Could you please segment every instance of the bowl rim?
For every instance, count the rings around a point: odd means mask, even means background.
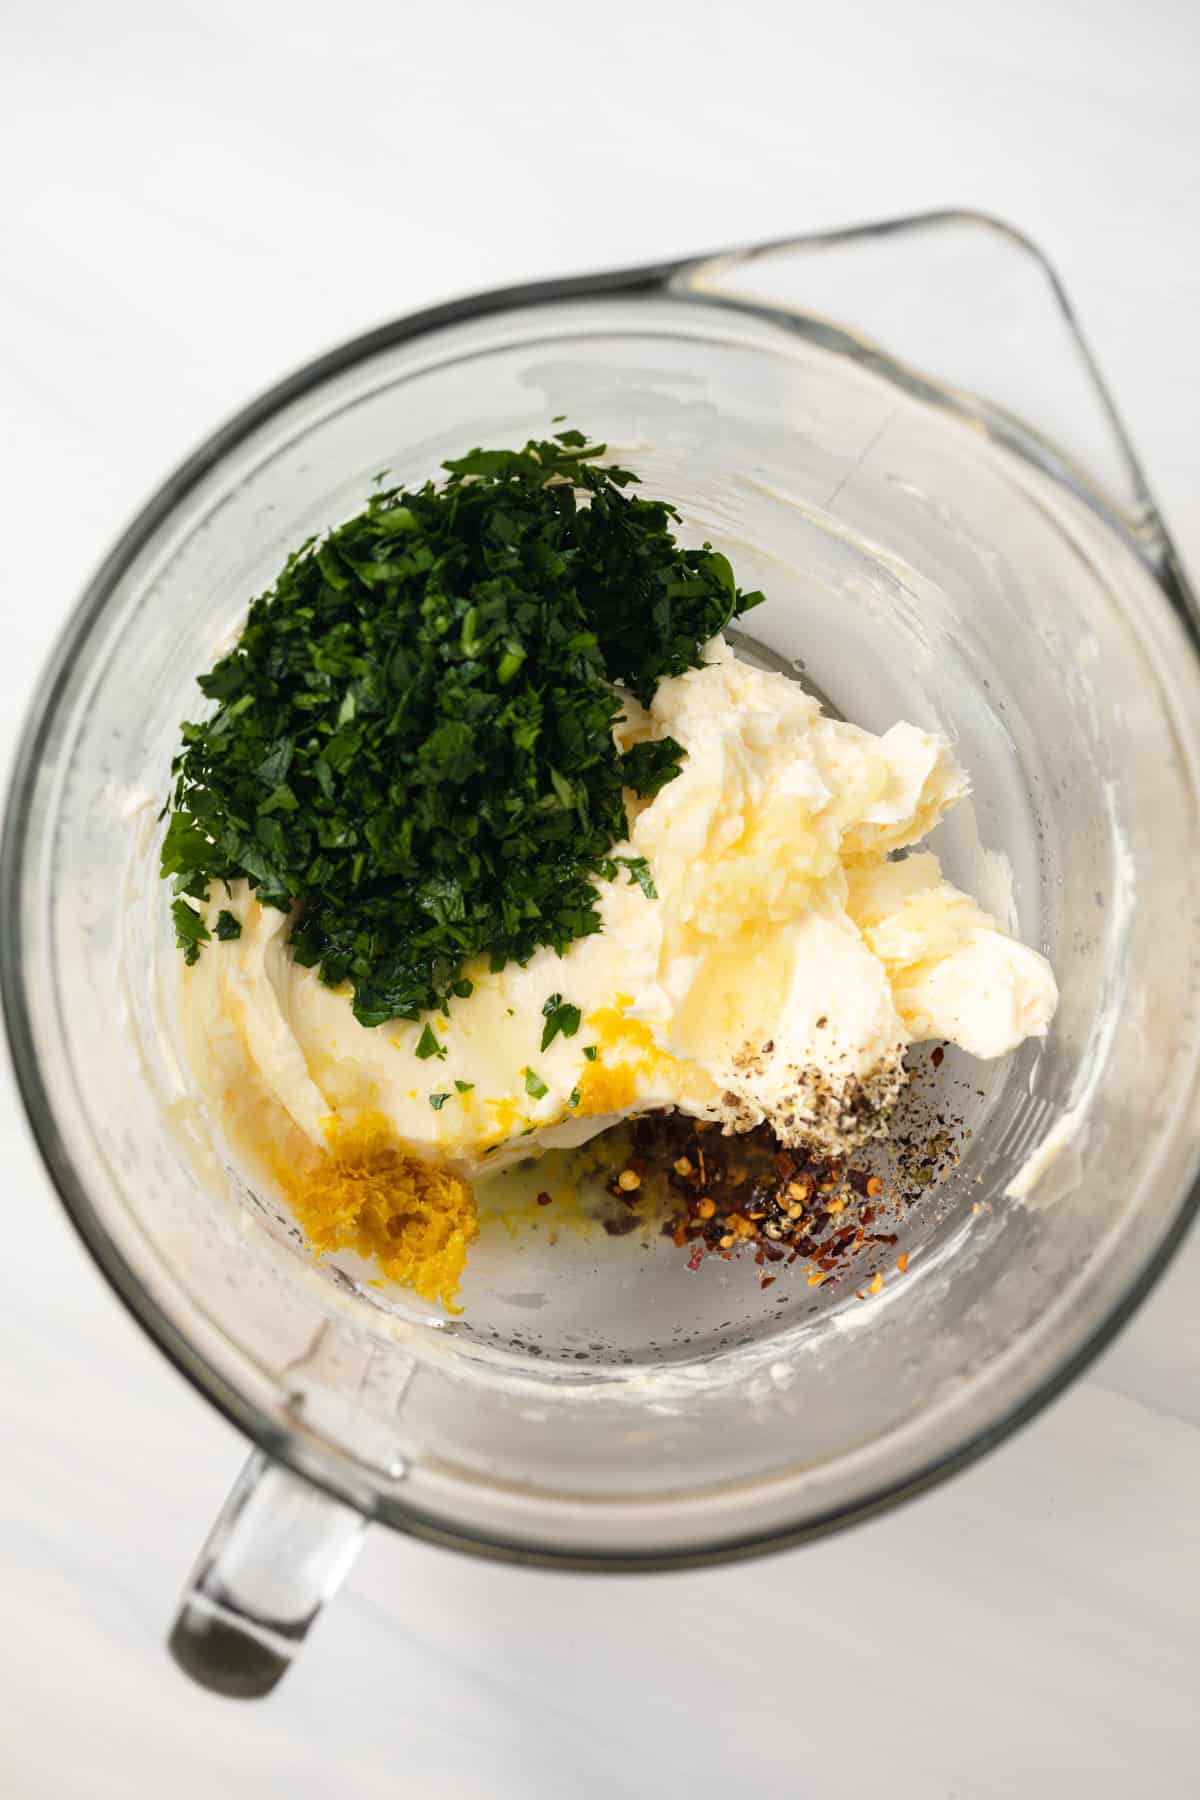
[[[910,1472],[791,1526],[774,1526],[710,1543],[641,1550],[548,1546],[448,1522],[389,1492],[365,1494],[361,1468],[268,1419],[190,1341],[144,1286],[101,1222],[62,1139],[39,1063],[28,1010],[21,909],[25,854],[32,824],[34,786],[78,650],[102,615],[121,579],[183,499],[234,449],[290,404],[374,355],[450,326],[564,300],[669,296],[678,277],[730,257],[964,223],[1006,236],[1042,264],[1081,348],[1115,431],[1158,521],[1135,456],[1053,268],[1022,232],[982,212],[955,208],[781,239],[749,248],[492,288],[400,316],[336,345],[268,387],[208,435],[145,502],[95,571],[58,636],[25,722],[10,781],[0,851],[0,993],[16,1084],[44,1168],[79,1237],[125,1309],[186,1380],[260,1450],[342,1503],[415,1538],[493,1559],[532,1566],[599,1572],[635,1572],[712,1566],[794,1546],[883,1513],[963,1470],[1030,1421],[1068,1387],[1127,1324],[1165,1272],[1200,1209],[1200,1176],[1181,1194],[1173,1226],[1079,1346],[1002,1414]],[[1172,610],[1183,620],[1200,665],[1200,624],[1186,579],[1164,527],[1152,573]],[[751,313],[764,310],[749,302],[722,300]]]

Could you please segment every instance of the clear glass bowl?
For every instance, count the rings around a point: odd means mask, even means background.
[[[50,1174],[97,1261],[158,1345],[260,1448],[198,1566],[173,1645],[192,1673],[230,1692],[265,1692],[351,1557],[364,1517],[468,1550],[577,1567],[657,1568],[738,1555],[809,1537],[913,1493],[990,1446],[1070,1379],[1146,1293],[1194,1210],[1200,1147],[1197,888],[1200,689],[1197,614],[1134,460],[1051,273],[1024,239],[981,217],[944,215],[679,264],[480,297],[388,326],[312,364],[223,428],[152,499],[99,572],[67,628],[34,708],[14,786],[4,851],[3,987],[17,1074]],[[1063,995],[1051,1036],[996,1067],[949,1056],[939,1076],[970,1131],[959,1168],[905,1216],[900,1243],[910,1269],[870,1302],[785,1277],[763,1291],[746,1265],[712,1261],[693,1275],[667,1243],[484,1239],[472,1259],[459,1320],[365,1285],[334,1261],[314,1267],[286,1214],[247,1188],[216,1148],[179,1056],[171,998],[175,963],[153,854],[179,721],[195,708],[194,677],[297,542],[359,510],[378,473],[417,483],[470,444],[524,441],[564,414],[680,505],[689,537],[709,536],[770,599],[746,621],[760,652],[797,669],[845,715],[878,730],[900,717],[949,732],[974,780],[974,798],[937,835],[948,869],[1050,955]]]

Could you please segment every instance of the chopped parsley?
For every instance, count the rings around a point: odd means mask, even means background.
[[[622,773],[625,784],[642,797],[651,798],[681,773],[679,765],[683,751],[677,741],[669,737],[635,744],[622,758]]]
[[[581,1097],[579,1088],[573,1088],[568,1097],[567,1104],[568,1108],[578,1107]]]
[[[637,477],[599,462],[604,448],[570,429],[520,450],[478,449],[446,463],[441,485],[376,491],[358,517],[297,549],[270,590],[254,601],[238,645],[198,682],[212,715],[182,727],[161,870],[174,883],[176,939],[191,962],[211,934],[188,900],[205,901],[213,882],[246,878],[262,904],[297,913],[289,931],[292,955],[333,987],[348,982],[361,1024],[413,1019],[471,991],[463,967],[483,955],[495,971],[547,944],[559,952],[600,927],[595,879],[616,873],[610,849],[628,833],[623,790],[651,796],[677,773],[681,750],[667,739],[620,754],[611,738],[625,689],[647,704],[659,680],[697,665],[705,642],[763,596],[739,591],[723,554],[677,543],[673,507],[629,492]],[[648,867],[632,858],[625,866],[652,898]]]
[[[190,966],[197,961],[202,943],[209,941],[211,934],[201,915],[183,899],[179,898],[172,903],[172,913],[177,945],[183,952],[186,963]]]
[[[649,899],[657,898],[657,891],[648,862],[644,857],[619,857],[615,859],[616,865],[625,868],[628,872],[630,881],[638,884]]]
[[[583,1054],[588,1061],[595,1061],[598,1054],[598,1045],[591,1044],[584,1047]]]
[[[475,1083],[456,1078],[454,1083],[455,1087],[461,1095],[473,1090]]]
[[[545,1097],[549,1090],[547,1085],[535,1071],[527,1068],[523,1071],[526,1093],[537,1100]]]
[[[551,995],[543,1005],[543,1015],[546,1021],[541,1040],[541,1050],[545,1052],[559,1033],[566,1038],[574,1037],[579,1028],[582,1016],[579,1006],[564,1002],[561,994],[556,993]]]
[[[448,1092],[432,1093],[428,1096],[431,1107],[436,1111],[440,1111],[450,1096]]]
[[[230,911],[223,909],[219,911],[216,923],[216,934],[219,940],[235,940],[240,938],[242,930],[241,922]]]
[[[426,1060],[434,1056],[444,1060],[447,1054],[445,1046],[440,1043],[430,1024],[426,1022],[415,1049],[415,1054],[418,1059]]]

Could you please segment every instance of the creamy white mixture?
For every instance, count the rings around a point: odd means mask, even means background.
[[[225,905],[243,922],[240,939],[209,944],[184,978],[184,1023],[192,1062],[203,1085],[240,1137],[269,1138],[283,1120],[320,1145],[331,1116],[375,1107],[414,1150],[474,1174],[546,1144],[582,1142],[622,1116],[665,1104],[740,1131],[768,1119],[785,1143],[814,1137],[833,1150],[852,1147],[873,1129],[898,1092],[907,1045],[938,1038],[990,1059],[1047,1030],[1058,996],[1050,965],[944,879],[934,854],[892,855],[919,842],[969,787],[944,738],[901,722],[880,737],[827,717],[794,681],[742,662],[717,638],[702,667],[660,684],[648,711],[628,700],[619,745],[671,735],[687,750],[680,775],[649,802],[630,801],[630,841],[614,853],[647,859],[658,895],[652,899],[627,875],[600,884],[603,931],[494,974],[473,966],[474,993],[431,1021],[441,1054],[417,1058],[424,1021],[365,1029],[353,1018],[348,991],[331,990],[289,958],[286,914],[260,906],[244,882],[212,896],[209,920]],[[554,993],[581,1009],[580,1030],[541,1049],[544,1002]]]

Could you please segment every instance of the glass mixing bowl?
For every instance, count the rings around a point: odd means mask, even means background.
[[[147,505],[88,588],[41,686],[14,786],[3,856],[3,988],[18,1077],[51,1177],[99,1265],[157,1344],[259,1447],[196,1568],[172,1642],[185,1667],[225,1692],[266,1692],[349,1562],[366,1518],[456,1547],[543,1564],[630,1569],[688,1564],[797,1542],[912,1494],[996,1442],[1074,1376],[1147,1291],[1195,1208],[1198,1149],[1197,885],[1200,676],[1196,612],[1123,434],[1048,267],[1016,233],[973,215],[943,215],[676,264],[483,296],[387,326],[311,364],[217,432]],[[785,1276],[763,1290],[745,1262],[710,1259],[694,1273],[666,1240],[486,1236],[473,1254],[459,1319],[365,1284],[336,1258],[314,1266],[287,1216],[225,1163],[190,1088],[171,1013],[176,964],[154,852],[178,725],[196,706],[194,678],[297,542],[359,510],[378,472],[415,484],[465,448],[540,435],[564,414],[680,505],[689,538],[709,537],[769,602],[746,620],[757,653],[800,672],[846,716],[877,730],[902,717],[949,733],[974,780],[974,796],[937,833],[948,871],[1050,956],[1063,996],[1050,1037],[993,1066],[949,1055],[938,1076],[968,1132],[960,1162],[898,1225],[909,1269],[868,1302]]]

